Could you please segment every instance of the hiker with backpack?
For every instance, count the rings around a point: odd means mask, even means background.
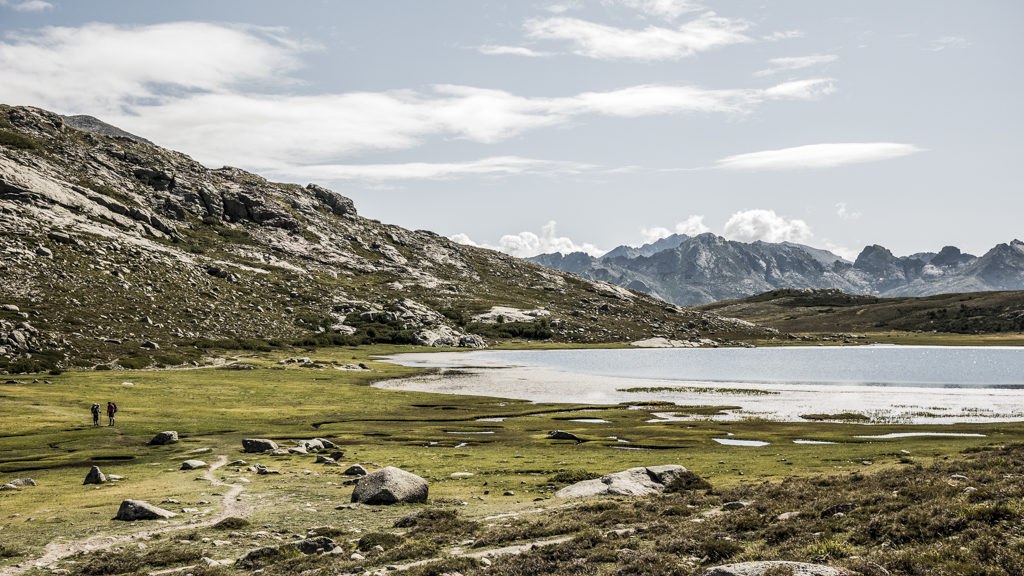
[[[118,409],[116,403],[110,401],[107,405],[107,413],[109,420],[108,426],[114,426],[115,422],[115,415]]]
[[[99,426],[100,410],[100,405],[97,403],[93,403],[91,407],[91,411],[93,420],[93,426]]]

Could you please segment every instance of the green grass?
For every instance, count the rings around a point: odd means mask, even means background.
[[[350,547],[347,529],[402,535],[402,543],[380,557],[368,557],[362,566],[432,557],[462,538],[498,543],[547,534],[585,533],[588,527],[568,518],[505,530],[481,519],[490,515],[560,506],[551,493],[569,481],[597,476],[635,466],[682,463],[721,491],[779,483],[784,478],[872,473],[930,464],[969,448],[1024,441],[1024,424],[944,425],[942,431],[982,432],[986,438],[923,437],[876,441],[853,438],[865,430],[862,424],[826,422],[778,423],[761,421],[649,423],[650,413],[666,406],[539,405],[521,401],[382,390],[368,386],[375,380],[412,374],[416,370],[376,361],[377,355],[409,350],[401,347],[322,348],[304,353],[328,368],[320,370],[278,365],[276,353],[255,353],[245,359],[255,370],[218,369],[66,372],[34,385],[30,376],[0,387],[0,479],[33,477],[39,486],[0,494],[0,535],[19,546],[6,548],[0,566],[37,556],[45,544],[59,538],[77,540],[98,534],[124,534],[140,528],[111,520],[121,499],[178,500],[169,509],[199,508],[204,519],[218,509],[223,490],[178,469],[182,459],[242,458],[281,470],[280,476],[259,476],[227,467],[216,472],[220,478],[249,478],[244,498],[255,506],[245,521],[162,537],[169,542],[207,538],[232,542],[213,551],[220,557],[238,557],[249,550],[272,543],[251,533],[303,534],[317,526],[338,526],[336,540]],[[340,472],[352,462],[374,467],[394,464],[428,479],[432,504],[383,508],[334,509],[347,503],[351,492]],[[301,438],[324,437],[337,441],[345,454],[340,469],[315,465],[313,456],[270,457],[240,453],[244,437],[268,437],[286,446]],[[114,399],[121,409],[116,427],[91,427],[88,405]],[[95,488],[80,485],[92,464],[127,479]],[[978,521],[1001,521],[1007,510],[979,501],[964,513]],[[772,443],[762,448],[725,447],[711,440],[729,433]],[[163,448],[145,445],[156,431],[177,429],[183,441]],[[589,440],[584,443],[550,441],[545,436],[552,429],[564,429]],[[567,422],[572,410],[585,410],[585,416],[610,420],[609,425]],[[306,559],[288,557],[267,570],[302,570]],[[126,568],[147,570],[156,560],[124,557]],[[366,363],[371,371],[336,371],[333,364]],[[712,414],[718,407],[673,407],[673,412]],[[792,444],[798,437],[840,442],[829,446]],[[909,430],[908,426],[880,425],[870,429],[877,434]],[[193,514],[183,513],[170,524],[186,526]],[[504,422],[478,422],[477,418],[501,416]],[[206,454],[189,454],[197,448],[210,448]],[[472,472],[471,477],[452,477],[455,472]],[[683,504],[674,514],[691,515]],[[728,550],[708,549],[704,553],[725,554]],[[438,507],[458,512],[434,513]],[[622,445],[609,436],[630,440]]]

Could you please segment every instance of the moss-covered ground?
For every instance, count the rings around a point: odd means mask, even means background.
[[[484,547],[561,536],[594,540],[618,524],[660,526],[641,548],[659,541],[675,522],[690,529],[694,515],[714,508],[730,495],[753,493],[760,502],[768,492],[799,485],[807,510],[836,498],[843,478],[883,478],[967,458],[960,453],[1024,441],[1024,423],[932,427],[872,426],[871,433],[935,430],[983,434],[978,437],[918,437],[883,440],[856,439],[866,428],[856,423],[709,422],[699,418],[715,408],[672,408],[695,416],[690,422],[648,422],[659,406],[540,405],[521,401],[381,390],[370,386],[373,381],[411,374],[415,370],[375,360],[400,348],[326,348],[301,353],[317,362],[317,368],[277,364],[283,356],[253,355],[238,360],[253,369],[206,368],[185,370],[67,372],[61,375],[8,377],[16,383],[0,383],[0,481],[32,477],[38,486],[0,493],[0,568],[28,567],[53,542],[79,542],[97,535],[130,535],[138,531],[182,527],[142,540],[125,540],[108,551],[70,557],[55,565],[82,574],[136,573],[194,564],[201,556],[230,560],[260,546],[278,545],[321,526],[345,552],[314,565],[334,574],[446,555],[453,545]],[[579,522],[603,511],[571,512],[552,493],[567,481],[640,466],[681,463],[715,486],[710,496],[673,496],[681,501],[616,502],[605,519]],[[347,506],[352,491],[341,471],[354,462],[371,469],[392,464],[428,479],[431,503],[390,507]],[[282,474],[261,476],[229,464],[212,475],[226,484],[240,484],[247,523],[223,529],[202,525],[223,510],[226,487],[213,485],[198,471],[179,471],[181,461],[194,457],[212,462],[220,458],[266,464]],[[241,453],[242,438],[270,438],[285,446],[313,437],[329,438],[345,452],[338,468],[314,463],[315,455],[267,456]],[[144,499],[179,513],[165,524],[114,522],[118,504],[125,498]],[[783,549],[763,542],[763,535],[749,542],[726,525],[706,534],[739,541],[728,556],[745,557]],[[363,535],[380,533],[399,534],[383,553],[366,550],[364,560],[348,560]],[[88,406],[113,400],[121,407],[116,426],[92,427]],[[993,497],[963,504],[1001,506],[993,515],[1020,518],[1021,497]],[[678,567],[713,562],[717,553],[675,544]],[[125,479],[99,486],[81,485],[92,464]],[[393,528],[398,518],[422,511],[447,511],[417,527]],[[843,558],[870,552],[876,541],[854,541],[838,535]],[[561,573],[614,573],[628,564],[608,556],[589,568]],[[266,570],[299,571],[314,567],[313,559],[283,559]],[[176,429],[182,440],[171,446],[147,446],[154,433]],[[770,442],[762,447],[724,446],[712,439],[729,437]],[[547,431],[565,429],[588,440],[582,443],[548,440]],[[799,529],[800,545],[786,553],[798,557],[816,543]],[[757,511],[757,533],[768,527],[771,510]],[[360,363],[370,370],[341,370],[342,365]],[[836,442],[832,444],[793,444],[798,439]],[[227,572],[237,568],[217,567],[190,571]],[[578,418],[600,418],[609,423],[573,422]],[[666,506],[677,512],[644,516]],[[492,519],[498,515],[519,513],[519,519]],[[468,559],[450,560],[466,572]],[[532,573],[503,568],[501,573]]]

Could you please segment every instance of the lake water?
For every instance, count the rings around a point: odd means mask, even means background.
[[[662,400],[682,405],[739,406],[719,419],[736,419],[753,416],[781,420],[800,420],[800,414],[858,412],[877,422],[919,422],[942,423],[1024,420],[1024,348],[862,346],[858,347],[805,347],[783,348],[574,350],[542,351],[481,351],[462,353],[402,354],[391,359],[403,365],[451,369],[455,372],[382,383],[381,387],[522,399],[540,402],[565,402],[607,404],[638,401]]]

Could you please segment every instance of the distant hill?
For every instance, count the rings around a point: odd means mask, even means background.
[[[1016,332],[1024,332],[1024,292],[984,292],[915,297],[882,298],[874,296],[844,294],[836,290],[806,290],[786,289],[774,291],[740,300],[723,301],[705,305],[699,309],[742,319],[775,328],[784,332],[838,332],[919,331],[970,334]]]
[[[651,294],[678,305],[697,305],[728,299],[736,299],[784,288],[836,289],[846,293],[882,296],[922,296],[951,293],[1010,290],[1024,290],[1024,242],[1017,240],[996,246],[980,257],[964,253],[950,245],[937,252],[898,257],[881,245],[867,246],[852,263],[828,251],[793,243],[737,242],[709,233],[691,237],[679,235],[637,248],[618,247],[599,259],[582,253],[542,255],[529,259],[535,263]]]

